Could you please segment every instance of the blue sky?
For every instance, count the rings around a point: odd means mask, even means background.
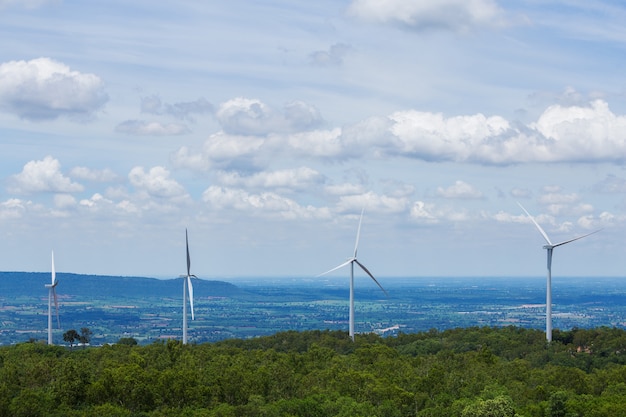
[[[521,202],[556,242],[603,228],[600,233],[555,250],[553,275],[626,275],[626,175],[626,28],[626,6],[610,1],[509,2],[448,0],[437,2],[417,0],[166,2],[132,1],[0,0],[0,270],[47,271],[53,248],[58,270],[66,272],[173,277],[185,272],[184,233],[188,227],[193,273],[204,278],[267,276],[312,277],[342,262],[352,254],[359,214],[365,208],[358,258],[377,276],[543,276],[546,262],[542,237],[516,203]]]

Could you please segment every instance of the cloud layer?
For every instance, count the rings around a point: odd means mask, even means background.
[[[495,1],[489,0],[443,0],[439,1],[417,0],[408,1],[400,0],[354,0],[349,8],[349,13],[361,19],[387,24],[393,24],[416,30],[444,29],[462,32],[488,25],[494,25],[500,21],[501,10]]]
[[[39,58],[28,61],[12,61],[0,64],[0,110],[17,115],[22,118],[33,120],[55,119],[62,116],[66,116],[79,119],[92,117],[107,103],[108,97],[104,90],[104,83],[97,75],[70,70],[67,65],[48,58]]]
[[[621,163],[626,160],[626,117],[612,113],[606,102],[599,100],[592,101],[586,106],[552,106],[546,109],[536,122],[525,126],[510,122],[500,116],[487,116],[480,114],[445,117],[443,114],[413,110],[398,111],[384,118],[370,118],[354,125],[341,128],[308,130],[312,121],[320,118],[304,117],[304,123],[292,122],[301,118],[293,116],[290,124],[284,116],[276,117],[276,113],[265,104],[257,100],[238,99],[224,104],[218,112],[218,118],[224,130],[206,140],[203,150],[199,154],[186,147],[180,149],[174,158],[177,164],[192,169],[206,169],[213,167],[223,169],[257,169],[267,164],[271,155],[282,154],[303,157],[341,160],[359,158],[399,157],[434,162],[454,162],[487,165],[510,165],[528,163],[575,163],[602,162]],[[297,109],[305,109],[304,114],[310,115],[309,106],[300,103]],[[298,126],[301,131],[294,131]]]

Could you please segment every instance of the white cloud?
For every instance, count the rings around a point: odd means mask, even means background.
[[[46,156],[43,160],[37,161],[31,161],[26,164],[21,173],[11,176],[9,190],[16,193],[24,194],[44,192],[63,193],[71,193],[83,191],[83,186],[77,183],[72,182],[69,178],[64,176],[60,170],[61,166],[59,161],[51,156]]]
[[[394,123],[390,129],[394,136],[394,147],[389,150],[404,156],[428,160],[470,161],[476,159],[480,159],[481,147],[498,147],[492,141],[502,135],[510,129],[509,123],[499,116],[487,117],[481,114],[470,116],[461,116],[446,118],[441,114],[410,110],[394,113],[389,117]]]
[[[219,176],[219,181],[223,184],[230,187],[237,186],[242,186],[248,188],[276,188],[292,190],[304,190],[323,182],[325,178],[317,171],[307,167],[301,167],[296,169],[290,169],[260,172],[249,176],[243,176],[235,172],[221,172]]]
[[[317,130],[308,132],[294,133],[278,140],[285,143],[289,150],[297,152],[300,156],[306,156],[324,158],[328,158],[341,157],[343,152],[341,137],[342,130],[339,128],[328,130]]]
[[[594,100],[586,107],[575,106],[565,107],[558,105],[550,106],[541,116],[534,127],[545,137],[553,140],[553,152],[558,153],[564,160],[581,160],[586,161],[598,159],[611,159],[618,158],[623,161],[625,157],[623,153],[626,147],[626,116],[618,116],[611,112],[607,103],[601,100]],[[615,153],[622,153],[617,157]]]
[[[74,167],[70,172],[70,176],[80,179],[85,180],[96,182],[110,182],[118,180],[118,175],[109,169],[98,170],[92,169],[85,167]]]
[[[131,184],[138,190],[144,191],[152,197],[167,198],[186,196],[187,194],[183,186],[173,179],[170,178],[170,174],[168,170],[159,166],[155,166],[146,172],[143,167],[136,167],[131,170],[128,176]]]
[[[472,217],[464,210],[459,211],[449,206],[436,206],[435,204],[422,201],[415,201],[411,207],[409,215],[412,220],[418,223],[427,224],[439,224],[449,222],[464,222],[470,219]]]
[[[265,192],[257,194],[251,194],[244,190],[217,186],[211,186],[203,192],[203,201],[208,204],[211,208],[221,210],[235,210],[249,212],[261,217],[266,216],[287,219],[310,218],[328,218],[330,214],[329,210],[325,208],[316,208],[312,206],[301,206],[295,201],[291,199],[283,197],[276,193],[270,192]]]
[[[0,203],[0,220],[16,219],[22,217],[26,210],[28,206],[33,203],[14,198],[12,198],[4,202]]]
[[[170,136],[186,134],[190,132],[189,128],[185,125],[180,123],[169,123],[165,124],[153,121],[132,120],[128,120],[119,124],[115,127],[116,132],[135,135],[146,136]]]
[[[29,61],[12,61],[0,64],[0,109],[6,112],[14,114],[22,118],[31,120],[54,119],[64,115],[73,118],[89,118],[102,108],[108,99],[101,79],[97,75],[73,71],[65,64],[46,58],[40,58]]]
[[[421,0],[353,0],[348,10],[349,14],[361,19],[386,24],[392,24],[416,30],[442,29],[457,32],[464,32],[476,27],[500,25],[502,21],[502,12],[495,1],[489,0],[441,0],[437,1]]]
[[[105,216],[115,216],[119,215],[123,216],[140,214],[141,210],[133,203],[128,200],[123,200],[117,203],[112,200],[105,197],[98,193],[94,193],[91,198],[80,200],[79,205],[84,209],[91,213],[98,214]]]
[[[238,169],[246,171],[252,169],[257,169],[260,164],[260,159],[261,150],[265,143],[265,139],[254,136],[230,135],[220,132],[210,136],[204,143],[202,151],[198,153],[193,151],[186,147],[182,147],[172,156],[172,160],[175,166],[188,168],[194,170],[204,171],[210,169]]]
[[[585,107],[549,107],[536,123],[526,126],[514,126],[500,116],[486,116],[481,114],[446,117],[442,114],[412,110],[395,112],[386,118],[374,117],[340,128],[271,133],[267,124],[263,129],[241,128],[241,135],[229,134],[226,130],[212,135],[206,141],[201,152],[183,146],[172,158],[175,165],[195,170],[217,169],[255,171],[270,164],[278,156],[328,160],[405,158],[423,160],[429,162],[453,162],[488,165],[506,165],[526,163],[569,162],[609,162],[618,163],[626,161],[626,116],[617,116],[608,110],[607,103],[596,101]],[[228,123],[239,118],[236,102],[247,108],[257,108],[260,114],[264,114],[264,105],[257,101],[235,99],[229,109],[234,111]]]
[[[408,198],[402,197],[391,196],[383,194],[381,195],[370,191],[366,193],[347,195],[341,196],[337,204],[337,210],[342,213],[351,212],[359,212],[363,209],[376,212],[393,213],[400,213],[406,211],[409,204]]]
[[[437,191],[437,195],[445,198],[456,199],[479,199],[483,198],[483,193],[478,190],[473,186],[463,181],[458,180],[452,185],[446,188],[438,187]]]
[[[359,184],[345,183],[340,184],[330,185],[325,187],[325,192],[330,195],[338,196],[352,194],[361,194],[365,192],[364,186]]]
[[[390,129],[394,136],[392,143],[382,139],[376,145],[386,153],[430,161],[447,161],[502,165],[537,162],[624,162],[626,158],[626,116],[618,116],[610,111],[606,102],[595,100],[587,107],[573,106],[569,107],[551,106],[542,114],[537,123],[522,128],[514,127],[502,117],[497,116],[487,117],[481,114],[446,118],[441,114],[410,110],[394,113],[389,117],[394,122]]]
[[[218,121],[226,133],[237,135],[266,135],[270,133],[289,132],[313,129],[322,123],[321,115],[316,108],[301,101],[287,103],[282,111],[274,110],[264,103],[256,99],[236,98],[221,104],[216,114]]]
[[[410,210],[410,218],[418,222],[418,223],[435,224],[440,222],[432,212],[434,207],[432,204],[428,204],[422,201],[416,201],[413,205]]]

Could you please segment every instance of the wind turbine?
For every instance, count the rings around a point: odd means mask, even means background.
[[[56,309],[57,324],[60,329],[60,326],[58,300],[56,292],[56,287],[58,284],[56,277],[54,259],[54,254],[52,250],[51,267],[51,284],[45,284],[45,287],[49,289],[48,300],[48,345],[53,345],[52,328],[52,302],[54,302]]]
[[[518,201],[518,204],[534,224],[544,238],[547,244],[542,247],[547,250],[547,278],[546,301],[546,340],[551,343],[552,339],[552,304],[551,281],[551,267],[552,263],[553,249],[566,244],[583,238],[598,232],[599,230],[571,239],[559,243],[553,244],[547,234],[523,206]]]
[[[355,262],[365,273],[367,273],[370,277],[386,295],[388,294],[368,269],[361,263],[357,260],[357,253],[364,208],[361,213],[361,214],[357,231],[355,247],[353,256],[343,263],[330,270],[318,275],[318,277],[325,275],[341,268],[349,264],[350,266],[350,299],[349,322],[349,335],[353,342],[354,340],[354,266]]]
[[[183,278],[183,344],[187,344],[187,298],[189,295],[189,301],[191,310],[191,314],[192,320],[194,320],[193,293],[193,288],[192,284],[191,277],[198,278],[194,275],[190,274],[190,260],[187,228],[186,231],[186,249],[187,271],[187,275],[182,275],[179,277]]]

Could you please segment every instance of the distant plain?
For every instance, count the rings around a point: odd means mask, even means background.
[[[355,276],[356,333],[372,332],[392,336],[399,332],[410,333],[432,329],[479,326],[515,326],[541,329],[545,328],[545,277],[475,277],[455,278],[451,277],[379,278],[380,282],[390,294],[387,298],[370,279]],[[280,331],[321,329],[348,330],[348,277],[337,276],[320,278],[235,278],[223,281],[202,279],[194,280],[195,320],[190,322],[189,338],[193,344],[233,338],[246,338],[272,334]],[[98,276],[57,273],[61,329],[54,329],[55,344],[63,344],[62,335],[66,330],[87,327],[93,331],[92,345],[117,342],[122,337],[132,337],[142,344],[181,336],[182,314],[182,281],[137,277]],[[563,330],[604,326],[626,328],[626,278],[617,277],[587,278],[553,277],[553,328]],[[43,287],[50,279],[50,273],[0,272],[0,344],[4,345],[32,340],[46,340],[48,291]]]

